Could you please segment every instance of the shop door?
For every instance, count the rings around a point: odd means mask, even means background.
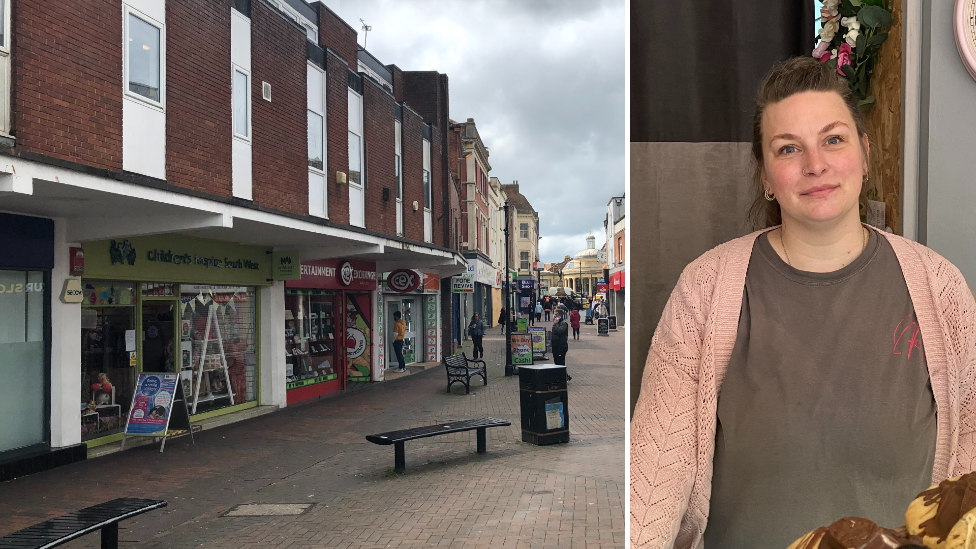
[[[396,333],[394,329],[395,321],[394,313],[399,311],[402,315],[402,309],[400,301],[388,300],[387,303],[386,326],[385,334],[387,334],[387,349],[389,350],[387,354],[387,370],[399,368],[395,351],[393,349],[393,343],[396,338]]]
[[[174,319],[175,303],[171,301],[144,301],[142,308],[142,336],[143,340],[142,355],[142,371],[149,372],[175,372]]]
[[[417,335],[418,325],[422,324],[423,320],[423,312],[422,307],[418,308],[418,299],[412,298],[403,298],[401,303],[403,319],[406,325],[406,332],[404,340],[403,353],[406,364],[417,362]]]

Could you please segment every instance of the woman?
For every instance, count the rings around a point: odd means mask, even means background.
[[[578,309],[574,309],[570,314],[570,324],[572,328],[573,332],[573,336],[574,340],[578,340],[580,331],[580,314]]]
[[[483,322],[480,318],[479,312],[474,314],[468,327],[469,334],[473,342],[473,359],[484,358],[483,339],[485,332],[485,327]]]
[[[504,334],[505,332],[505,327],[508,322],[508,316],[507,307],[503,306],[500,311],[498,322],[501,332],[499,333]]]
[[[903,524],[906,505],[931,483],[971,471],[976,463],[976,411],[973,406],[976,369],[976,304],[960,271],[933,251],[917,243],[860,225],[858,206],[868,172],[869,144],[856,99],[836,71],[812,58],[796,58],[776,66],[760,85],[754,122],[755,195],[752,216],[762,230],[724,244],[704,254],[685,269],[666,306],[652,342],[631,429],[631,540],[633,548],[705,548],[785,547],[810,530],[845,516],[860,516],[891,527]]]
[[[402,351],[404,344],[406,325],[403,319],[400,311],[394,311],[394,340],[392,344],[393,349],[398,362],[398,368],[393,371],[400,373],[406,372],[405,359]]]

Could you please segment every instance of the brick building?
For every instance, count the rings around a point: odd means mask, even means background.
[[[10,345],[27,377],[17,391],[0,396],[26,418],[22,429],[0,428],[0,464],[16,462],[21,471],[86,457],[86,446],[113,443],[121,438],[142,372],[169,373],[185,388],[195,417],[239,412],[257,406],[283,406],[361,381],[383,381],[394,309],[410,319],[415,361],[436,360],[454,349],[449,277],[465,271],[459,236],[461,209],[459,189],[449,172],[448,76],[434,72],[413,72],[383,64],[357,45],[357,33],[325,3],[296,0],[89,0],[50,3],[37,0],[3,0],[0,41],[0,221],[7,237],[0,249],[0,286],[0,343]]]

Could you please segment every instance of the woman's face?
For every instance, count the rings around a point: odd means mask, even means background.
[[[792,221],[807,224],[832,221],[858,215],[858,199],[868,167],[867,160],[868,143],[866,137],[859,143],[855,124],[841,96],[833,92],[803,92],[791,96],[766,108],[762,120],[763,154],[762,180],[765,190],[779,202],[784,222]]]

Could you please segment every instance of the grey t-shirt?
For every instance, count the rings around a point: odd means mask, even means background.
[[[782,549],[807,532],[846,516],[861,516],[891,529],[902,525],[907,504],[930,485],[936,441],[936,409],[913,305],[896,256],[888,242],[872,230],[864,252],[849,265],[833,273],[808,273],[790,267],[776,254],[764,233],[756,241],[748,269],[736,341],[720,391],[710,512],[704,537],[706,549]]]

